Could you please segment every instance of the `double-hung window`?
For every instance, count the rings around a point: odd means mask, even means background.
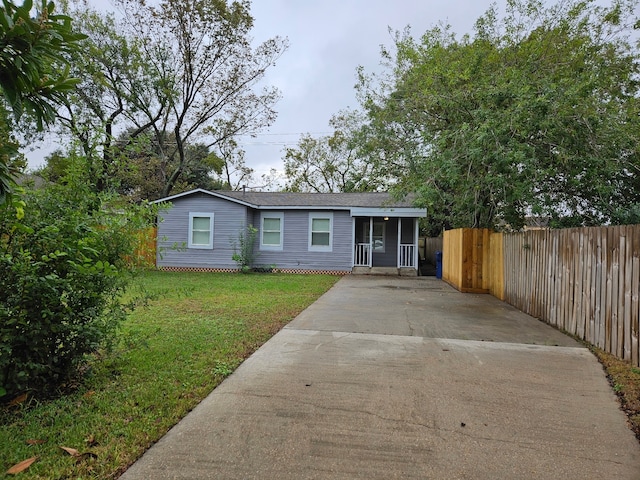
[[[330,212],[309,213],[309,251],[332,251],[333,225],[333,214]]]
[[[261,250],[283,250],[284,213],[280,212],[263,212],[261,215],[260,243]]]
[[[214,213],[189,212],[189,227],[188,248],[201,249],[213,249],[214,218]]]

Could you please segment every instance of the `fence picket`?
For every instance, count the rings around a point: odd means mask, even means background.
[[[551,325],[558,326],[557,308],[558,288],[559,280],[558,265],[559,261],[558,256],[558,236],[549,232],[549,237],[550,235],[552,245],[551,252],[552,280],[548,286],[549,293],[550,313],[549,320]]]
[[[606,283],[602,281],[603,273],[603,257],[602,232],[598,231],[596,238],[596,262],[594,288],[595,290],[595,301],[594,320],[596,323],[596,340],[594,345],[604,350],[605,337],[604,332],[604,311],[602,307],[603,291],[605,287]]]
[[[624,314],[625,336],[625,359],[630,360],[633,358],[632,342],[633,342],[633,332],[631,319],[632,301],[632,290],[633,268],[632,261],[634,240],[631,227],[626,227],[626,241],[625,264],[624,295]]]
[[[633,240],[631,260],[632,272],[631,279],[631,321],[631,336],[632,356],[631,360],[633,365],[640,366],[639,338],[640,328],[640,238],[640,228],[632,226],[633,230],[630,236]]]
[[[574,268],[576,278],[575,283],[574,305],[575,319],[575,334],[582,338],[585,336],[585,331],[583,319],[584,317],[584,298],[583,283],[585,264],[583,260],[584,258],[584,234],[580,234],[580,232],[576,230],[574,234],[575,245]]]
[[[627,240],[627,228],[623,226],[618,228],[620,229],[619,244],[619,248],[618,252],[620,265],[619,269],[618,286],[618,343],[617,354],[619,358],[627,359],[627,355],[625,352],[625,346],[627,342],[625,335],[627,330],[624,323],[625,311],[624,313],[625,299],[625,288],[626,268]]]

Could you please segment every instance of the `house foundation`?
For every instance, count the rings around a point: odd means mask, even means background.
[[[413,268],[382,267],[373,267],[357,266],[352,268],[352,274],[361,275],[371,275],[394,276],[401,276],[414,277],[418,275],[417,269]]]

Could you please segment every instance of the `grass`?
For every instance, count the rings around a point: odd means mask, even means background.
[[[137,309],[123,327],[115,351],[90,362],[84,379],[70,394],[53,401],[42,402],[32,399],[0,411],[0,478],[10,478],[4,472],[17,463],[35,456],[39,459],[19,477],[34,479],[57,479],[116,478],[133,462],[207,395],[248,356],[335,283],[338,277],[328,276],[284,275],[147,272],[137,281],[137,286],[147,292],[151,299],[148,305]],[[70,454],[61,447],[73,449]]]

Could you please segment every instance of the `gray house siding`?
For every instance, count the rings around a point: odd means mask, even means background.
[[[256,243],[256,264],[261,265],[275,265],[278,269],[295,270],[351,271],[352,265],[352,219],[348,211],[332,211],[333,219],[333,228],[332,251],[328,252],[309,251],[309,210],[281,210],[284,215],[284,229],[283,236],[284,242],[282,251],[260,250],[259,237]],[[261,213],[257,211],[252,214],[252,224],[261,229],[260,219]],[[258,235],[262,235],[259,230]],[[280,210],[271,210],[275,212]]]
[[[195,195],[174,200],[171,208],[160,213],[159,218],[158,233],[159,245],[157,263],[158,267],[217,268],[237,268],[236,263],[232,260],[233,244],[242,228],[250,224],[259,229],[261,225],[261,212],[226,200],[204,195]],[[280,251],[260,250],[260,230],[256,239],[255,250],[257,254],[255,260],[256,265],[275,265],[277,269],[294,270],[352,271],[352,219],[348,211],[332,211],[333,219],[333,228],[332,251],[328,252],[309,251],[309,210],[268,210],[284,213],[283,249]],[[189,212],[214,213],[213,249],[196,249],[187,247],[189,231]]]
[[[160,211],[158,227],[158,252],[157,263],[158,267],[220,268],[236,268],[236,264],[232,259],[233,251],[232,242],[238,238],[238,233],[247,223],[247,207],[208,195],[202,194],[195,194],[187,197],[174,199],[171,209]],[[187,248],[189,229],[189,212],[214,213],[213,249],[201,249]]]

